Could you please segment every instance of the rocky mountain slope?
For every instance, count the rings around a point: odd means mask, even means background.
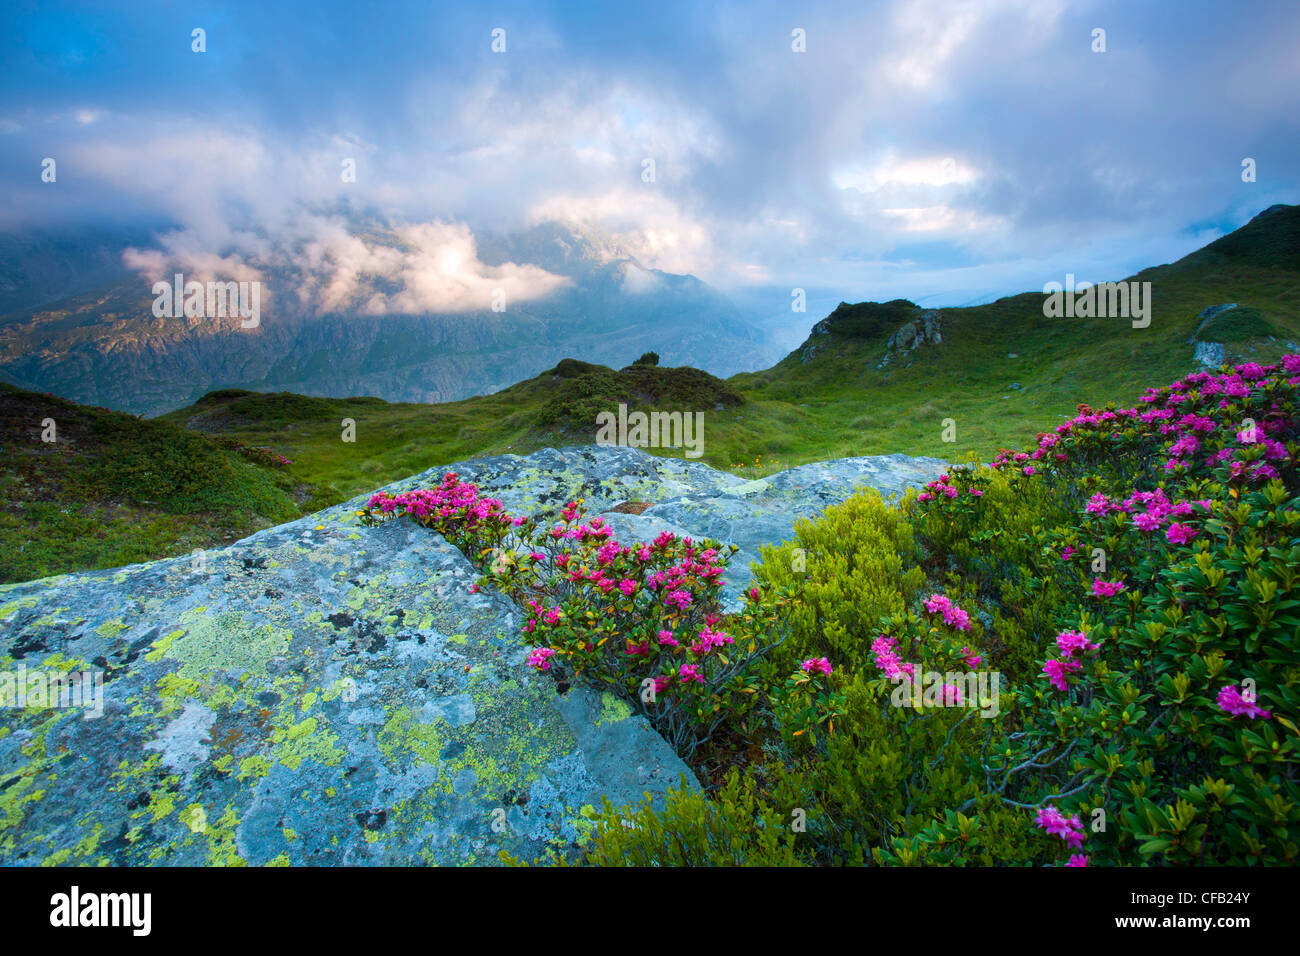
[[[517,609],[496,593],[468,593],[475,575],[464,557],[440,537],[405,521],[365,528],[355,516],[359,498],[200,555],[0,587],[0,665],[4,671],[103,672],[103,716],[38,707],[0,709],[0,864],[329,864],[494,863],[501,849],[526,858],[583,843],[588,808],[607,796],[617,804],[662,792],[691,772],[637,714],[613,697],[558,685],[526,667]],[[660,459],[633,449],[590,447],[482,459],[449,466],[520,511],[547,512],[578,496],[630,540],[668,528],[741,545],[727,579],[730,599],[747,578],[745,567],[762,545],[789,537],[793,521],[846,498],[858,484],[897,492],[939,475],[943,461],[899,456],[824,462],[748,482],[698,463]],[[438,483],[444,469],[435,469],[387,487],[396,492]]]
[[[780,356],[722,294],[694,277],[648,269],[615,246],[607,246],[559,224],[548,223],[516,236],[484,238],[479,254],[487,267],[513,262],[537,266],[566,281],[545,297],[508,303],[503,313],[484,307],[477,311],[368,314],[364,295],[320,312],[297,300],[306,278],[292,267],[267,267],[261,320],[258,328],[241,328],[238,320],[198,317],[154,317],[151,281],[133,273],[95,284],[76,294],[0,315],[0,377],[25,389],[54,392],[82,403],[153,415],[193,402],[210,390],[235,387],[323,396],[374,395],[393,401],[445,402],[500,389],[570,357],[622,366],[652,348],[669,364],[695,364],[721,375],[762,367]],[[0,302],[7,287],[20,291],[44,247],[22,250],[18,238],[7,238],[11,253],[0,273]],[[400,255],[405,250],[398,235],[372,228],[361,234],[368,247]],[[394,291],[376,278],[376,287]]]

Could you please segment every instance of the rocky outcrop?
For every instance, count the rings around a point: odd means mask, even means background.
[[[1210,320],[1221,313],[1237,308],[1236,303],[1226,303],[1205,308],[1196,316],[1197,326],[1189,341],[1194,347],[1193,359],[1204,367],[1216,369],[1227,361],[1227,349],[1224,343],[1204,341],[1200,338],[1205,327]]]
[[[646,721],[619,699],[580,687],[565,688],[526,667],[518,609],[497,593],[468,593],[475,574],[466,559],[441,537],[404,520],[369,529],[357,522],[358,499],[217,550],[182,558],[0,587],[0,676],[88,672],[102,676],[102,716],[29,698],[26,707],[0,710],[0,864],[494,864],[501,849],[527,858],[580,845],[589,833],[588,809],[605,796],[621,805],[695,778]],[[895,493],[936,476],[944,462],[895,456],[833,460],[749,482],[690,461],[660,459],[632,449],[589,447],[474,460],[449,466],[520,512],[550,511],[580,496],[626,539],[649,537],[665,528],[740,545],[726,579],[727,600],[734,603],[760,546],[790,536],[793,521],[847,497],[860,484]],[[438,482],[442,468],[388,486],[396,492]]]
[[[923,345],[939,345],[942,341],[942,325],[944,317],[938,310],[924,310],[914,319],[905,324],[895,332],[886,345],[886,353],[878,367],[882,369]]]

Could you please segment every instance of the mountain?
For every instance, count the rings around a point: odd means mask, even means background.
[[[130,272],[122,260],[126,249],[148,242],[149,232],[142,228],[122,231],[102,228],[59,229],[36,229],[20,233],[0,234],[0,316],[45,305],[126,277]]]
[[[210,390],[225,388],[292,391],[317,396],[368,394],[394,401],[444,402],[497,390],[569,357],[619,365],[653,349],[667,362],[697,365],[722,376],[765,366],[779,354],[721,293],[696,278],[649,269],[606,238],[555,223],[544,223],[516,235],[483,238],[478,247],[479,260],[487,267],[532,266],[557,279],[549,294],[513,303],[502,313],[485,309],[452,313],[405,311],[371,314],[371,295],[378,290],[400,302],[403,289],[382,276],[366,276],[353,295],[321,312],[299,296],[312,279],[309,265],[292,257],[261,269],[268,294],[259,326],[246,329],[230,318],[154,317],[150,279],[116,268],[98,244],[51,246],[11,237],[3,288],[10,290],[7,301],[25,306],[0,318],[0,377],[25,389],[54,392],[78,402],[153,415],[191,403]],[[364,244],[369,255],[389,261],[411,252],[401,231],[359,224],[350,239]],[[69,262],[95,248],[80,293],[45,302],[52,284],[68,280]]]
[[[1075,413],[1078,403],[1130,402],[1152,381],[1171,381],[1202,365],[1203,345],[1215,344],[1221,361],[1271,361],[1300,347],[1300,208],[1286,205],[1268,210],[1231,234],[1171,264],[1144,270],[1130,279],[1151,283],[1151,323],[1140,329],[1124,318],[1048,319],[1041,291],[969,308],[924,310],[907,300],[841,305],[813,326],[803,344],[765,371],[737,374],[724,381],[699,369],[636,365],[617,369],[567,358],[492,394],[435,404],[223,389],[150,421],[162,431],[149,440],[179,449],[188,463],[167,459],[177,475],[211,470],[211,455],[237,453],[301,509],[319,509],[446,462],[595,443],[597,413],[619,409],[692,412],[701,415],[700,461],[748,478],[823,460],[898,453],[989,461],[1000,447],[1021,446]],[[98,517],[123,507],[149,509],[160,499],[152,488],[109,493],[84,483],[63,483],[55,469],[62,459],[37,442],[42,419],[105,414],[38,393],[12,390],[6,412],[13,426],[3,439],[6,529],[0,548],[27,549],[2,571],[5,580],[180,553],[207,542],[222,542],[233,529],[266,526],[270,505],[214,506],[179,489],[171,509],[147,536],[129,522],[104,523]],[[619,254],[590,241],[563,248],[539,230],[537,245],[600,274]],[[117,431],[118,441],[82,458],[87,471],[141,458],[133,433]],[[275,469],[252,453],[266,447],[292,463]],[[355,423],[355,441],[340,441],[342,420]],[[684,457],[687,448],[650,448],[661,457]],[[484,256],[519,253],[484,243]]]

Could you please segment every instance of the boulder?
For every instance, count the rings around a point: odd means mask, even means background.
[[[698,783],[689,769],[628,703],[584,687],[564,688],[526,666],[518,609],[499,593],[469,593],[475,570],[443,537],[403,520],[368,529],[354,515],[365,496],[217,550],[106,571],[86,572],[0,587],[0,675],[91,672],[102,676],[102,711],[29,705],[0,710],[0,865],[259,865],[494,864],[501,849],[525,858],[576,850],[590,833],[589,809],[606,796],[619,805]],[[898,455],[824,462],[749,481],[691,461],[662,459],[634,449],[591,446],[478,459],[424,472],[384,489],[393,492],[432,485],[451,469],[521,513],[553,512],[579,496],[593,514],[629,501],[650,503],[641,513],[607,513],[620,540],[647,539],[666,527],[695,537],[714,536],[742,547],[725,576],[726,601],[735,605],[760,546],[790,537],[792,522],[844,499],[860,484],[894,494],[937,476],[945,462]]]

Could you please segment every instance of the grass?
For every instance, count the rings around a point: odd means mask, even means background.
[[[0,443],[4,463],[0,471],[0,582],[21,581],[69,571],[107,567],[179,554],[233,540],[300,515],[292,477],[245,462],[238,454],[169,422],[141,420],[127,414],[80,406],[55,397],[28,392],[0,383]]]
[[[150,422],[88,409],[88,444],[65,481],[58,456],[40,446],[34,427],[57,404],[67,416],[76,405],[28,393],[22,438],[6,436],[4,475],[28,482],[15,490],[20,501],[58,506],[54,510],[15,511],[9,494],[0,526],[0,548],[6,556],[21,544],[20,558],[0,561],[2,580],[178,553],[324,507],[427,469],[475,457],[595,442],[595,414],[625,402],[631,409],[701,411],[705,414],[704,462],[749,478],[827,458],[894,453],[988,460],[1001,447],[1019,447],[1075,412],[1077,404],[1132,403],[1149,384],[1172,381],[1191,369],[1196,316],[1209,304],[1238,303],[1204,339],[1227,342],[1230,361],[1272,361],[1300,337],[1300,206],[1273,212],[1173,264],[1147,269],[1131,279],[1152,282],[1152,322],[1138,330],[1126,319],[1046,319],[1041,293],[1027,293],[978,307],[942,309],[942,343],[896,356],[881,370],[889,337],[917,312],[911,302],[842,304],[810,339],[811,357],[799,349],[770,369],[721,380],[696,369],[640,365],[618,370],[572,360],[492,395],[435,405],[224,390]],[[269,448],[293,461],[283,472],[252,465],[235,452],[235,444]],[[682,449],[647,449],[662,456],[683,457]],[[92,539],[76,533],[89,522],[98,530]],[[354,441],[345,441],[345,419],[354,423]],[[955,428],[955,442],[943,439],[948,424]],[[56,490],[32,491],[30,481]],[[21,452],[10,462],[10,443]]]

